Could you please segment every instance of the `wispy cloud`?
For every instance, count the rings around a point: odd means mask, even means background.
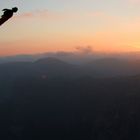
[[[140,3],[140,0],[126,0],[130,3],[131,3],[135,4]]]
[[[48,16],[48,10],[46,9],[42,10],[37,10],[24,13],[21,14],[16,16],[15,18],[44,18]]]
[[[83,54],[89,54],[93,53],[93,48],[90,46],[77,46],[79,47],[75,47],[76,51],[77,52]]]
[[[40,18],[44,19],[46,18],[56,20],[74,19],[90,17],[99,18],[110,18],[110,16],[105,13],[101,11],[95,11],[90,13],[88,12],[79,13],[71,12],[57,12],[49,11],[46,9],[42,10],[39,10],[31,11],[20,14],[14,17],[17,19],[35,18]]]

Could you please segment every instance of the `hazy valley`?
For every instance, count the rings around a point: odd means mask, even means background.
[[[0,64],[0,90],[1,118],[0,116],[1,129],[0,136],[7,140],[12,139],[30,140],[33,139],[47,139],[51,140],[58,139],[65,139],[69,140],[73,139],[78,140],[85,139],[89,140],[93,139],[98,140],[108,139],[109,140],[118,140],[126,138],[129,139],[133,139],[140,138],[139,131],[139,126],[140,124],[139,119],[140,115],[139,111],[140,107],[140,62],[137,60],[128,60],[113,58],[101,58],[81,64],[67,63],[69,62],[52,57],[47,57],[30,61],[7,62]]]

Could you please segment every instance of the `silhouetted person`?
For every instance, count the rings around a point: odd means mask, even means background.
[[[13,12],[14,13],[18,11],[18,9],[19,8],[15,7],[11,9],[5,9],[1,10],[4,11],[4,12],[0,19],[0,25],[1,25],[13,16]]]

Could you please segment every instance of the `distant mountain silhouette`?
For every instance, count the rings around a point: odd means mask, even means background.
[[[49,65],[57,65],[55,64],[63,65],[67,65],[67,63],[63,61],[53,57],[48,57],[39,59],[38,60],[34,62],[37,63]]]
[[[139,129],[140,127],[140,120],[139,122],[140,114],[140,85],[139,87],[140,79],[140,73],[136,76],[135,69],[140,67],[139,62],[127,62],[114,59],[104,59],[90,62],[86,65],[76,65],[70,64],[58,59],[49,57],[30,62],[13,62],[0,64],[0,108],[1,112],[0,119],[0,136],[5,140],[13,139],[32,140],[46,139],[53,140],[59,139],[62,140],[92,140],[90,139],[99,140],[120,140],[124,139],[131,140],[140,139]],[[123,68],[126,73],[129,74],[127,69],[135,70],[131,74],[131,76],[118,72],[123,75],[111,78],[112,75],[118,75],[117,71],[123,69],[118,67],[125,65]],[[110,76],[108,72],[112,72]],[[103,77],[107,76],[107,78]]]
[[[94,71],[98,72],[101,77],[104,76],[102,77],[107,77],[124,76],[135,75],[140,73],[140,61],[136,61],[135,59],[135,61],[127,60],[112,58],[106,58],[104,59],[98,59],[88,63],[88,64],[85,65],[86,68],[89,69],[89,73],[93,73],[91,72]]]
[[[42,58],[32,62],[21,62],[12,62],[0,64],[0,78],[9,77],[9,76],[12,78],[20,76],[24,77],[25,75],[26,77],[29,76],[39,77],[42,75],[49,77],[47,78],[63,77],[76,78],[81,77],[90,76],[94,78],[99,78],[97,77],[103,78],[121,76],[131,76],[140,74],[140,62],[138,61],[128,61],[111,58],[107,59],[101,59],[95,60],[84,65],[78,65],[70,64],[66,62],[53,57],[48,57],[46,58]]]
[[[0,78],[9,78],[10,75],[11,77],[11,78],[24,77],[31,77],[29,76],[40,77],[45,76],[48,78],[54,78],[58,77],[63,78],[67,77],[71,78],[75,78],[83,76],[86,74],[79,66],[71,64],[69,64],[65,62],[58,59],[49,57],[50,58],[45,58],[37,60],[38,61],[30,62],[12,62],[8,63],[0,64]]]
[[[71,64],[65,62],[55,58],[49,57],[50,58],[46,58],[40,59],[34,62],[33,65],[34,69],[35,69],[39,72],[43,74],[47,74],[47,76],[51,78],[52,77],[76,77],[80,74],[77,73],[81,71],[79,70],[78,66]]]

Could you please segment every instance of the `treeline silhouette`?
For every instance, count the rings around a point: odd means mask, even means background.
[[[140,139],[140,132],[139,134],[140,126],[140,85],[139,87],[140,79],[140,75],[134,76],[107,78],[102,77],[99,78],[89,75],[74,65],[68,64],[64,62],[49,58],[47,59],[39,60],[33,63],[27,62],[6,63],[0,65],[0,103],[1,116],[0,117],[0,135],[2,139],[7,140],[46,140],[53,140],[57,139],[64,140],[115,140],[125,140]]]

